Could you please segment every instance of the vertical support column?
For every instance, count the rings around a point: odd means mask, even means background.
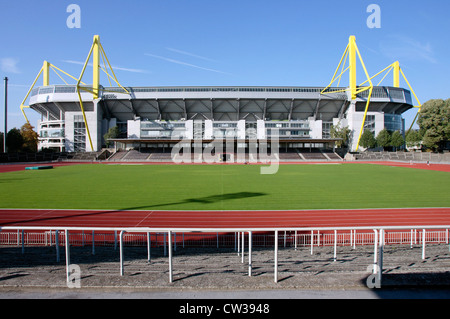
[[[377,253],[378,243],[378,232],[375,228],[374,231],[374,258],[373,269],[373,273],[376,274],[378,273],[377,261],[378,251]]]
[[[4,126],[3,143],[3,147],[2,152],[7,153],[6,138],[6,137],[8,130],[8,125],[7,121],[8,115],[8,77],[5,77],[4,80],[4,107]],[[22,108],[24,101],[21,106],[21,109],[24,116],[27,121],[28,123],[28,121]]]
[[[337,259],[337,230],[334,230],[334,261],[338,260]]]
[[[413,246],[413,229],[411,229],[410,234],[410,247],[412,250]]]
[[[49,73],[50,63],[48,61],[44,61],[43,64],[43,86],[49,86]]]
[[[313,255],[313,251],[314,237],[314,232],[315,231],[311,230],[311,240],[310,238],[311,244],[311,255]]]
[[[93,229],[92,234],[92,255],[95,255],[95,232]]]
[[[66,263],[66,281],[69,282],[70,276],[70,249],[69,236],[69,232],[66,228],[65,233],[65,245]]]
[[[383,259],[384,241],[384,230],[382,229],[380,229],[379,238],[379,259],[378,264],[379,276],[379,283],[381,284],[383,268]]]
[[[98,99],[99,95],[100,73],[100,37],[97,35],[95,35],[93,41],[93,94],[93,100]]]
[[[252,233],[253,232],[249,231],[249,247],[248,252],[249,250],[249,257],[248,272],[248,276],[251,277],[252,275]]]
[[[294,247],[295,245],[295,250],[297,250],[297,229],[295,232],[295,238],[294,242],[295,240],[295,244]]]
[[[147,257],[149,264],[151,261],[151,236],[150,232],[147,232],[147,249],[148,259]]]
[[[55,238],[56,254],[56,262],[60,262],[60,258],[59,245],[59,232],[57,229],[55,232]],[[50,239],[51,237],[51,230],[50,232]]]
[[[241,262],[244,263],[245,247],[245,234],[246,233],[242,232],[242,249]]]
[[[124,231],[121,231],[119,235],[119,245],[120,263],[120,276],[123,276],[124,274],[123,254],[123,239]]]
[[[24,250],[24,242],[25,240],[24,235],[24,231],[22,228],[21,235],[21,248],[22,246],[21,251],[23,255],[25,251]]]
[[[166,238],[166,234],[165,232],[163,236],[164,236],[163,246],[164,244],[164,256],[167,256],[167,251]]]
[[[353,230],[350,230],[350,246],[353,246]]]
[[[274,282],[277,283],[278,281],[278,231],[275,231],[274,242],[274,247],[275,245],[274,252]]]
[[[173,281],[173,276],[172,259],[172,232],[170,231],[168,231],[168,241],[169,257],[168,255],[169,261],[169,283],[172,283]]]
[[[397,61],[393,63],[393,86],[397,88],[401,87],[400,86],[400,70],[399,61]]]
[[[425,258],[425,254],[426,238],[426,231],[427,230],[423,229],[422,234],[422,260],[426,259]]]
[[[356,230],[357,229],[353,230],[353,249],[356,249]]]
[[[240,232],[237,232],[237,256],[240,256]]]
[[[349,41],[349,83],[351,95],[351,100],[355,100],[357,96],[356,92],[357,88],[356,71],[356,43],[355,36],[350,36]]]

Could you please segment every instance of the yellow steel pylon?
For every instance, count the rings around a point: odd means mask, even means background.
[[[369,90],[365,111],[357,143],[356,151],[358,150],[361,137],[363,132],[369,106],[373,89],[372,79],[385,72],[387,72],[377,85],[378,87],[392,69],[393,71],[393,87],[400,87],[400,74],[402,75],[410,90],[414,96],[419,106],[413,106],[418,108],[418,112],[408,132],[410,131],[416,120],[422,106],[410,84],[403,72],[398,61],[395,62],[373,76],[369,77],[368,73],[356,43],[355,36],[350,36],[348,44],[343,54],[329,85],[322,90],[321,94],[345,92],[349,91],[351,96],[351,100],[355,100],[358,94],[367,90]],[[342,75],[349,70],[349,87],[345,89],[328,91],[332,84],[338,81],[336,86],[339,86],[342,76]],[[358,57],[367,78],[368,79],[357,86],[356,71],[357,61],[356,57]],[[346,67],[347,59],[349,60],[348,67]],[[338,75],[339,69],[342,72]],[[369,86],[364,86],[367,82]]]
[[[125,92],[114,92],[116,93],[131,94],[118,81],[113,69],[110,64],[102,45],[101,44],[99,35],[95,35],[87,58],[84,64],[79,78],[76,78],[45,60],[44,63],[20,106],[21,111],[24,116],[27,123],[30,123],[24,111],[24,108],[29,108],[29,106],[25,104],[31,92],[40,76],[43,75],[43,86],[50,86],[50,69],[52,69],[62,80],[67,86],[68,84],[58,72],[58,71],[68,76],[77,82],[76,85],[80,106],[88,137],[91,149],[94,150],[92,141],[81,96],[80,91],[83,90],[92,93],[93,100],[98,99],[100,91],[108,91],[100,88],[100,69],[108,76],[109,83],[111,79]],[[93,73],[92,88],[89,88],[82,80],[85,71],[90,59],[91,55],[93,56]],[[104,64],[103,68],[100,63],[100,58],[102,58]],[[108,71],[108,66],[112,74],[112,76]]]

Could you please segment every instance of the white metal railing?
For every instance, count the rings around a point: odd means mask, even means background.
[[[383,269],[383,249],[386,244],[403,244],[408,241],[411,245],[416,244],[422,245],[422,259],[426,259],[426,243],[444,243],[449,244],[449,233],[450,225],[423,225],[421,226],[387,226],[353,227],[277,228],[159,228],[137,227],[130,228],[80,227],[24,227],[14,226],[0,227],[0,238],[4,239],[5,234],[9,241],[14,242],[21,247],[24,254],[25,244],[33,235],[40,242],[55,244],[57,258],[59,262],[59,247],[64,245],[66,254],[66,267],[67,283],[70,279],[70,246],[90,243],[94,254],[96,244],[102,241],[106,243],[111,241],[111,235],[115,247],[120,246],[120,276],[124,275],[123,252],[125,241],[142,245],[142,237],[128,237],[133,234],[145,233],[149,261],[153,235],[162,236],[165,255],[168,251],[169,267],[169,282],[173,282],[172,254],[180,238],[175,236],[181,234],[184,243],[184,234],[216,234],[217,246],[219,246],[219,233],[234,233],[234,245],[244,262],[245,248],[247,248],[249,276],[252,276],[252,254],[253,242],[258,239],[252,233],[269,232],[274,233],[272,240],[274,251],[274,281],[278,283],[278,251],[280,243],[285,246],[293,238],[295,249],[299,245],[310,245],[312,255],[315,246],[328,245],[334,247],[333,259],[337,261],[337,246],[345,244],[352,245],[374,245],[374,255],[373,274],[377,276],[377,280],[381,284],[381,276]],[[27,233],[32,230],[41,231],[41,233]],[[14,230],[15,233],[4,232]]]

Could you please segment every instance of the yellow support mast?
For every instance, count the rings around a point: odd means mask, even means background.
[[[92,90],[93,88],[93,100],[98,99],[99,95],[100,75],[100,39],[99,35],[95,35],[93,41],[93,85]]]
[[[357,97],[356,66],[356,54],[357,56],[356,50],[357,52],[356,41],[355,36],[350,36],[349,41],[348,50],[349,48],[349,55],[348,53],[349,59],[349,86],[351,93],[351,100],[355,100]]]
[[[397,61],[392,64],[393,70],[393,86],[397,88],[401,87],[400,86],[400,68],[399,61]]]
[[[329,85],[322,90],[321,94],[331,93],[327,91],[336,80],[339,84],[342,76],[346,71],[349,71],[349,88],[342,90],[333,90],[332,93],[336,93],[350,91],[351,100],[353,101],[357,99],[357,95],[362,92],[369,90],[365,111],[360,133],[359,134],[356,151],[358,150],[360,141],[365,123],[373,89],[373,85],[366,68],[356,43],[356,39],[353,35],[349,37],[348,44],[343,54],[336,70]],[[367,78],[367,80],[358,86],[357,83],[357,58],[358,58]],[[349,66],[345,68],[347,57],[349,61]],[[341,73],[337,76],[337,74],[340,68],[342,69]],[[366,83],[369,83],[369,86],[361,86]]]
[[[27,123],[30,123],[24,111],[24,108],[30,108],[25,104],[37,81],[42,74],[43,76],[43,86],[50,86],[50,68],[63,80],[66,85],[69,85],[58,72],[58,71],[63,73],[76,81],[77,91],[80,107],[83,117],[91,149],[94,150],[81,95],[81,91],[85,91],[91,93],[94,101],[100,97],[100,91],[106,91],[100,88],[100,70],[103,70],[107,74],[108,78],[113,80],[122,89],[124,94],[130,94],[128,90],[126,89],[119,83],[111,65],[101,44],[99,35],[95,35],[93,38],[93,43],[91,47],[87,58],[84,64],[79,79],[69,74],[45,60],[44,63],[20,106],[20,108]],[[92,54],[93,60],[92,88],[86,87],[86,84],[82,80],[84,74]],[[112,75],[108,71],[106,64],[104,68],[101,68],[100,59],[106,60]],[[114,92],[118,94],[123,92]]]
[[[402,69],[398,60],[384,69],[373,76],[370,78],[372,79],[376,77],[384,72],[386,72],[386,73],[377,85],[377,86],[381,85],[382,82],[392,69],[393,73],[393,86],[397,88],[401,87],[400,86],[400,81],[401,77],[399,76],[402,76],[407,85],[414,97],[417,103],[418,104],[413,106],[418,109],[418,111],[409,129],[405,134],[409,134],[419,115],[421,110],[422,105],[417,96],[415,92],[411,86]]]
[[[49,80],[50,63],[48,61],[44,61],[43,66],[43,86],[49,86],[50,81]]]

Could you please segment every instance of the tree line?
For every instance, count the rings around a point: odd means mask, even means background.
[[[20,129],[14,128],[7,132],[6,137],[6,145],[8,153],[25,152],[37,152],[38,140],[38,134],[34,131],[34,127],[29,123],[25,123]],[[4,133],[0,132],[1,141],[0,144],[0,152],[4,149],[3,145],[4,137]]]
[[[415,147],[436,152],[445,149],[449,149],[450,139],[450,99],[445,100],[439,99],[434,99],[428,101],[422,105],[417,121],[420,130],[409,130],[405,133],[405,137],[398,131],[391,132],[385,129],[381,130],[376,137],[370,130],[365,130],[362,135],[360,141],[360,146],[367,148],[381,147],[384,149],[397,149],[406,144],[409,147]],[[331,128],[331,137],[343,139],[337,143],[336,147],[347,147],[351,136],[351,130],[347,127],[342,128],[338,125]]]

